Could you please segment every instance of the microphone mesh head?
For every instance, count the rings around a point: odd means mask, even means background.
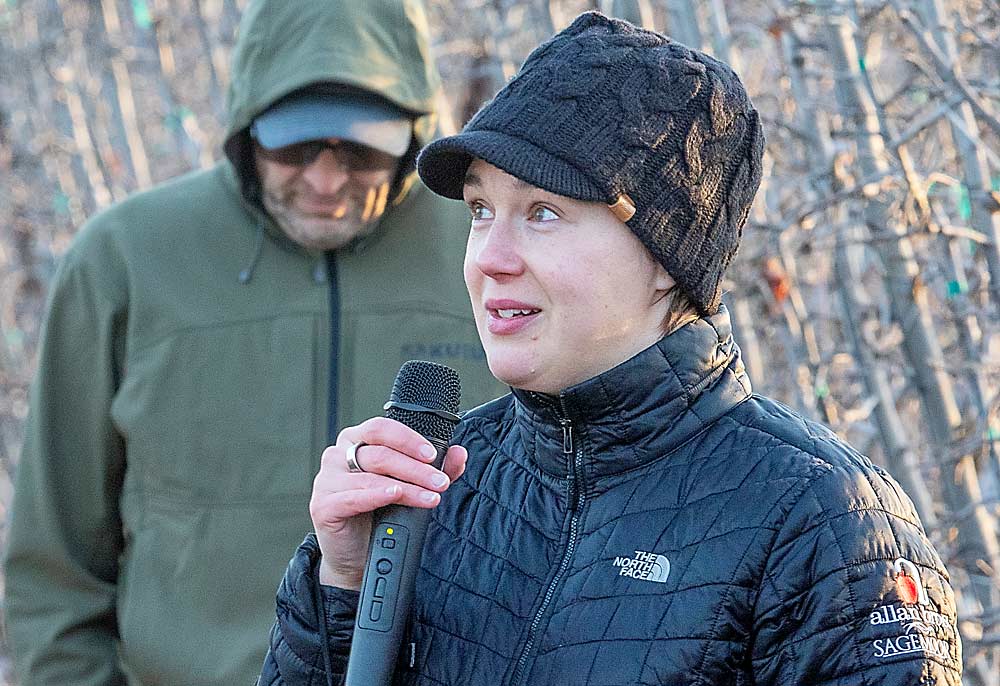
[[[429,362],[412,360],[403,364],[396,377],[390,397],[391,401],[415,405],[458,414],[461,392],[460,378],[456,371],[446,366]],[[455,427],[455,422],[432,413],[407,410],[393,407],[386,411],[385,416],[401,422],[426,437],[449,443]]]

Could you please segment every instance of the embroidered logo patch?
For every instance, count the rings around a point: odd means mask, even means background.
[[[664,555],[642,551],[634,551],[634,557],[616,557],[613,563],[614,567],[619,568],[619,575],[652,582],[663,583],[667,580],[670,570],[669,560]]]
[[[925,590],[920,580],[919,569],[910,561],[903,558],[898,558],[893,565],[895,576],[897,591],[903,603],[908,604],[914,604],[927,605],[929,601]]]
[[[935,610],[931,605],[917,566],[909,560],[898,558],[893,563],[895,589],[900,602],[881,605],[870,613],[869,626],[890,635],[874,639],[871,644],[873,657],[882,659],[909,653],[923,653],[945,659],[952,659],[952,650],[957,632],[951,617]]]

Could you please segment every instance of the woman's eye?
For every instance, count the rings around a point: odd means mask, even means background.
[[[559,219],[559,216],[552,210],[544,206],[535,206],[530,213],[530,220],[536,222],[545,222]]]
[[[470,204],[470,209],[473,221],[478,221],[492,219],[493,217],[491,210],[482,203],[477,202]]]

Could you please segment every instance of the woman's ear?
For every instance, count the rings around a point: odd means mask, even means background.
[[[670,276],[662,265],[656,262],[654,278],[654,287],[657,293],[658,299],[664,295],[669,291],[676,286],[676,281]]]

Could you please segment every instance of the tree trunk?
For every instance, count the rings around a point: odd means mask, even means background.
[[[952,444],[966,438],[951,381],[946,372],[940,347],[934,333],[933,321],[911,242],[890,215],[886,202],[880,198],[869,198],[864,211],[864,219],[886,268],[886,281],[893,317],[903,331],[903,350],[914,373],[914,380],[922,400],[922,408],[937,458],[941,461],[945,477],[941,480],[942,494],[952,514],[966,513],[956,522],[960,542],[959,557],[970,577],[971,591],[985,611],[994,607],[994,582],[1000,554],[993,523],[982,501],[972,455],[953,455]],[[861,79],[853,25],[845,17],[828,18],[828,42],[836,79],[836,96],[846,121],[854,125],[860,171],[866,178],[886,171],[884,142],[879,134],[874,108]]]

